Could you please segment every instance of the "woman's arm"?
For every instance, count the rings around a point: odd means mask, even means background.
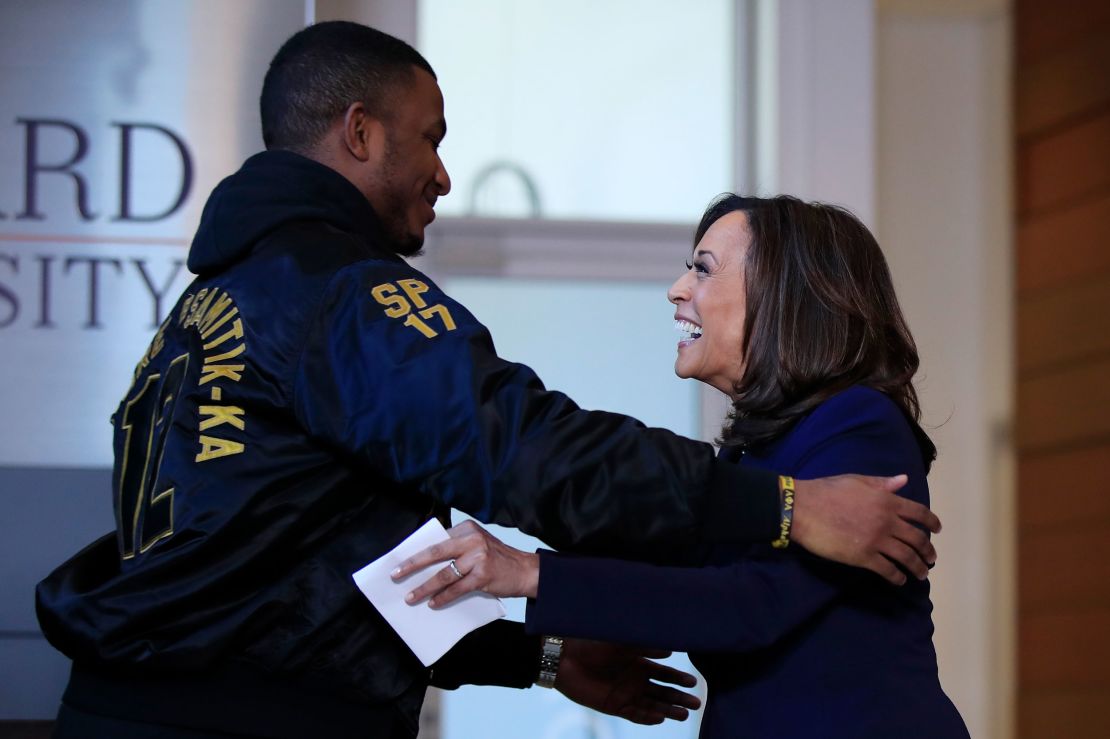
[[[768,647],[832,604],[849,589],[890,587],[869,573],[821,560],[804,551],[768,552],[724,566],[692,569],[657,567],[632,562],[579,558],[551,553],[541,554],[537,598],[528,605],[527,623],[529,630],[615,640],[679,650],[744,652]],[[799,475],[835,474],[849,470],[877,475],[892,467],[911,470],[910,481],[901,493],[922,503],[929,502],[922,461],[911,430],[895,405],[875,391],[856,389],[830,399],[791,435],[794,448],[787,461]]]
[[[297,422],[315,439],[403,486],[485,521],[516,527],[560,549],[649,560],[659,553],[694,552],[705,542],[754,542],[775,540],[779,528],[777,475],[769,471],[738,467],[716,459],[711,445],[687,439],[619,414],[581,409],[566,395],[546,389],[530,368],[499,358],[486,328],[424,276],[400,262],[373,260],[355,264],[338,273],[322,300],[289,387]],[[915,520],[936,529],[940,523],[928,510],[888,494],[890,480],[846,478],[838,481],[814,480],[798,488],[796,537],[827,557],[890,573],[879,553]],[[933,556],[926,545],[907,558],[907,567]]]
[[[536,596],[528,610],[529,631],[650,645],[685,651],[747,651],[766,647],[794,629],[852,587],[886,587],[882,581],[861,570],[825,562],[803,551],[772,552],[725,566],[696,568],[656,567],[639,563],[543,553],[540,557],[512,550],[474,525],[458,538],[475,543],[466,551],[485,550],[476,560],[459,555],[461,579],[446,567],[428,585],[417,589],[413,601],[447,586],[434,600],[442,605],[467,590],[482,589],[495,594]],[[874,391],[856,389],[830,399],[792,435],[800,441],[789,460],[798,476],[837,474],[848,471],[882,475],[890,468],[916,470],[902,493],[923,503],[928,502],[923,467],[912,433],[895,405]],[[505,568],[515,574],[519,584],[509,587],[497,572]],[[474,581],[467,583],[475,561]]]
[[[442,607],[475,590],[502,597],[528,596],[527,629],[533,634],[556,634],[625,644],[648,645],[679,651],[746,651],[766,646],[834,598],[840,589],[838,582],[828,582],[820,570],[834,566],[805,554],[806,566],[800,566],[796,558],[775,552],[767,561],[750,560],[722,567],[664,567],[619,560],[558,554],[553,552],[526,553],[505,544],[469,520],[450,530],[454,539],[428,551],[428,556],[440,561],[456,550],[462,554],[453,561],[462,578],[449,565],[411,592],[406,600],[415,604],[430,596],[429,607]],[[859,577],[863,572],[845,568],[844,577]]]

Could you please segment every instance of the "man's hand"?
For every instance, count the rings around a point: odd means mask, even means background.
[[[941,530],[940,519],[925,506],[893,494],[908,481],[905,475],[888,478],[851,475],[795,481],[795,505],[790,539],[820,557],[872,570],[896,585],[905,584],[906,578],[894,563],[901,565],[921,580],[927,576],[929,566],[935,563],[936,552],[926,533],[912,524],[918,524],[935,533]]]
[[[702,703],[696,696],[652,681],[663,682],[690,688],[697,684],[694,675],[651,661],[669,656],[670,651],[638,649],[578,639],[565,639],[555,687],[570,699],[586,707],[640,724],[659,724],[668,718],[680,721],[687,720],[689,709],[696,710]]]

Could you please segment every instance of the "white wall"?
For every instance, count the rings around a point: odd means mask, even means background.
[[[967,722],[973,738],[1002,739],[1013,735],[1015,593],[1013,454],[1012,450],[1013,380],[1012,240],[1010,227],[1009,6],[1007,0],[970,0],[923,3],[910,0],[758,0],[756,189],[846,204],[874,229],[891,265],[899,297],[918,343],[923,365],[918,380],[926,423],[940,450],[930,481],[934,506],[946,525],[937,542],[941,560],[931,577],[941,681]]]
[[[934,507],[946,525],[936,542],[941,557],[932,577],[937,646],[942,682],[964,716],[973,737],[1001,739],[1013,735],[1015,582],[1013,455],[1012,451],[1013,381],[1012,239],[1010,226],[1009,27],[1005,3],[950,4],[925,16],[911,3],[881,3],[877,26],[878,144],[878,237],[890,261],[898,292],[923,360],[918,386],[939,457],[931,477]]]
[[[756,162],[752,185],[757,194],[789,193],[808,200],[820,200],[847,206],[871,228],[875,222],[875,14],[873,0],[755,0],[757,77],[755,102]]]

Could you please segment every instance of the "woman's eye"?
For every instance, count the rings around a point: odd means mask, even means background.
[[[689,258],[685,263],[686,269],[689,270],[693,269],[694,266],[692,261]]]

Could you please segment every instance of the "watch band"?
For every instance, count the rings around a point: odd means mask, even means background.
[[[545,688],[554,688],[563,650],[564,641],[562,637],[544,636],[540,655],[539,672],[535,684]]]

